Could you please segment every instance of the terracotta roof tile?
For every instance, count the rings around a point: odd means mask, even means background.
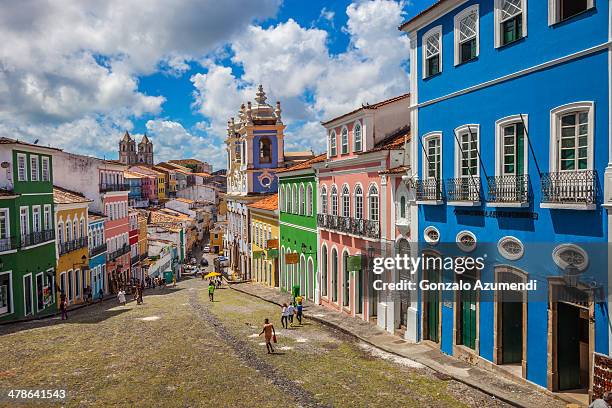
[[[401,165],[403,166],[398,166],[390,169],[379,172],[379,174],[400,174],[404,173],[410,169],[410,166],[406,165]]]
[[[360,153],[363,154],[367,154],[367,153],[385,150],[402,150],[404,147],[404,143],[411,140],[411,136],[409,126],[401,129],[377,143],[374,148],[367,151]]]
[[[93,201],[85,197],[83,194],[65,189],[55,186],[53,188],[53,195],[54,203],[59,204],[85,203]]]
[[[259,209],[273,211],[278,209],[278,194],[273,194],[265,197],[253,203],[248,205],[249,208]]]
[[[410,97],[410,93],[400,95],[369,105],[364,104],[361,107],[349,112],[328,120],[321,123],[324,126],[337,120],[351,115],[361,110],[374,110],[391,103]]]
[[[311,168],[313,164],[325,161],[326,157],[326,153],[323,153],[312,158],[308,160],[286,168],[279,168],[276,173],[280,173],[293,171]]]
[[[168,161],[171,163],[175,163],[181,165],[196,165],[205,164],[205,163],[201,161],[196,159],[191,158],[189,159],[182,159],[172,160]]]

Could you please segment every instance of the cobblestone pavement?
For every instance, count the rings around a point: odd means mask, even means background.
[[[178,282],[178,287],[149,291],[142,306],[131,303],[124,307],[111,300],[74,311],[67,322],[57,318],[0,327],[0,349],[11,351],[4,354],[0,368],[0,406],[30,406],[210,407],[306,407],[323,406],[348,407],[505,407],[504,403],[463,384],[443,376],[413,361],[380,351],[341,332],[313,322],[284,329],[276,327],[278,341],[275,354],[267,355],[263,339],[258,336],[264,318],[268,317],[277,325],[279,308],[275,305],[227,288],[219,289],[215,294],[215,302],[208,302],[206,283],[197,278]],[[9,401],[6,396],[9,389],[65,389],[68,397],[63,401],[48,400],[41,404],[36,401]]]
[[[357,318],[351,317],[312,303],[306,303],[304,309],[305,317],[341,330],[379,349],[411,360],[422,364],[443,375],[447,375],[452,378],[516,406],[540,408],[541,407],[565,407],[567,403],[548,392],[506,376],[502,373],[492,372],[469,364],[443,354],[438,350],[423,344],[412,344],[386,332],[374,325]],[[290,300],[289,294],[255,283],[231,284],[233,289],[255,296],[278,305]]]

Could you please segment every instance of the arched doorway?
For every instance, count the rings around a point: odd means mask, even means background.
[[[321,271],[321,278],[320,282],[321,296],[323,297],[327,297],[328,293],[327,294],[328,288],[328,259],[327,246],[323,244],[321,252],[321,261],[320,265]]]
[[[331,263],[332,273],[332,283],[331,281],[332,289],[332,302],[338,302],[338,255],[337,250],[335,247],[332,251]]]
[[[348,270],[348,261],[349,253],[346,251],[344,251],[342,261],[342,273],[343,271],[342,280],[342,285],[343,291],[342,296],[343,296],[342,300],[342,304],[345,308],[350,306],[350,274]]]
[[[305,296],[306,292],[306,261],[304,255],[302,255],[300,259],[300,268],[299,273],[300,279],[299,283],[300,287],[300,294],[301,296]]]
[[[314,283],[316,280],[315,278],[314,263],[311,257],[308,260],[308,277],[307,294],[307,298],[312,301],[314,301]]]

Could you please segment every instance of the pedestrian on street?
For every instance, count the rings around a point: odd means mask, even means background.
[[[176,287],[176,277],[177,276],[173,275],[173,287]]]
[[[268,352],[268,354],[274,353],[274,350],[272,346],[272,341],[276,342],[276,338],[274,326],[270,323],[268,318],[266,318],[264,322],[264,325],[262,330],[259,335],[264,334],[265,342]]]
[[[212,281],[209,282],[208,291],[209,297],[209,301],[213,302],[214,300],[214,296],[215,286]]]
[[[285,303],[284,302],[282,306],[281,323],[282,327],[286,329],[288,328],[288,305]]]
[[[589,406],[589,408],[608,408],[612,406],[612,392],[608,391],[602,395],[602,398],[597,399],[592,402]]]
[[[64,292],[62,292],[60,296],[60,306],[61,316],[61,320],[66,320],[68,319],[67,312],[67,305],[66,296]]]
[[[101,303],[103,299],[103,292],[102,288],[100,288],[98,293],[100,302]]]
[[[289,322],[290,325],[293,326],[293,318],[295,309],[292,303],[290,303],[287,308],[287,314]]]
[[[297,303],[296,316],[298,321],[300,325],[302,324],[303,308],[303,303],[302,305],[303,299],[301,296],[297,298]]]
[[[117,296],[118,298],[119,303],[124,306],[126,305],[126,300],[125,291],[122,289],[120,289]]]

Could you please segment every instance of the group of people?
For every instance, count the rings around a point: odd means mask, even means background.
[[[282,327],[286,329],[290,326],[289,325],[293,326],[294,315],[300,325],[302,324],[303,310],[303,299],[300,295],[294,298],[293,302],[288,303],[290,304],[285,303],[282,305],[281,320]]]

